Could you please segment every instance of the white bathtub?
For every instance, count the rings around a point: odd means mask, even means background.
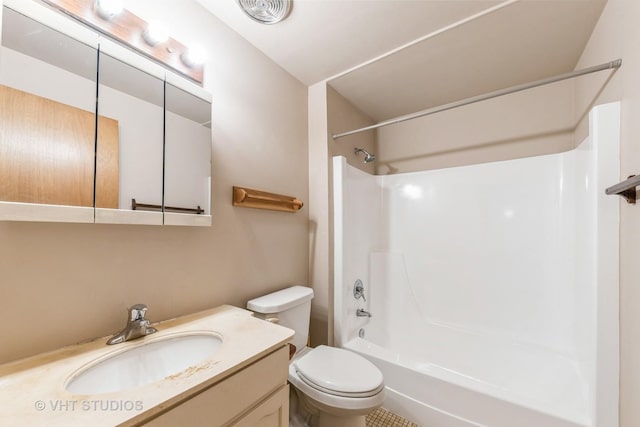
[[[574,363],[551,353],[504,343],[486,342],[486,338],[449,330],[437,331],[438,327],[434,327],[434,333],[440,333],[440,338],[421,332],[422,342],[416,342],[413,349],[396,352],[365,339],[355,338],[342,345],[372,361],[383,373],[387,390],[385,407],[423,426],[434,427],[458,427],[481,426],[504,427],[581,427],[589,425],[585,382]],[[365,326],[365,337],[369,334]]]
[[[376,364],[384,374],[388,398],[384,406],[426,427],[614,427],[618,425],[618,242],[619,200],[605,195],[603,189],[619,181],[619,104],[607,104],[592,111],[589,138],[571,152],[472,166],[385,176],[370,176],[346,164],[345,158],[334,158],[334,336],[336,345],[358,352]],[[354,298],[353,285],[358,278],[364,282],[366,300]],[[358,308],[371,312],[372,318],[355,316]]]

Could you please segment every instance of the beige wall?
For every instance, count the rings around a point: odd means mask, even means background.
[[[309,176],[309,274],[310,282],[314,290],[310,328],[310,338],[312,347],[320,344],[333,343],[329,332],[332,328],[332,289],[330,285],[331,273],[329,266],[329,220],[330,212],[328,203],[329,195],[328,179],[329,174],[327,140],[328,136],[327,125],[327,86],[323,81],[309,87],[308,92],[309,108],[308,112]]]
[[[636,0],[609,0],[577,67],[584,67],[622,58],[624,64],[610,79],[609,83],[603,88],[603,81],[610,76],[596,76],[578,81],[576,96],[577,111],[585,110],[598,93],[597,104],[618,100],[622,100],[621,123],[621,179],[640,172],[640,52],[640,2]],[[637,258],[640,253],[640,207],[621,201],[620,270],[620,353],[621,361],[620,384],[620,427],[635,427],[640,425],[640,407],[637,400],[640,395],[640,313],[640,288],[638,278],[640,274],[640,263]]]
[[[135,12],[147,20],[164,17],[172,36],[184,42],[197,41],[207,49],[209,59],[206,67],[205,86],[213,95],[213,165],[212,186],[213,226],[209,228],[4,222],[0,224],[0,363],[116,332],[125,324],[125,307],[141,302],[150,306],[148,316],[153,322],[226,303],[244,306],[246,300],[289,285],[308,283],[308,207],[295,214],[231,207],[231,185],[239,185],[296,196],[306,202],[308,198],[307,91],[305,87],[193,1],[181,1],[179,7],[171,0],[137,0]]]
[[[349,164],[374,174],[375,163],[364,164],[362,154],[356,157],[353,151],[356,146],[372,153],[377,153],[375,138],[375,132],[367,132],[349,138],[334,140],[330,135],[373,124],[373,120],[363,113],[323,81],[311,86],[309,92],[309,182],[310,202],[309,206],[310,226],[310,278],[315,294],[312,304],[311,334],[311,345],[333,343],[333,270],[332,211],[333,207],[331,190],[332,180],[331,157],[339,155],[345,156]]]
[[[364,149],[373,154],[378,155],[375,131],[367,131],[347,137],[334,140],[331,135],[371,125],[376,122],[361,111],[329,85],[327,87],[327,125],[329,132],[328,143],[329,157],[338,156],[344,156],[349,164],[371,174],[375,173],[375,169],[378,162],[363,163],[364,154],[355,155],[354,152],[355,147]]]
[[[493,99],[377,129],[379,151],[378,174],[416,171],[504,160],[571,150],[574,145],[573,130],[575,126],[574,113],[574,84],[570,81],[565,81]]]

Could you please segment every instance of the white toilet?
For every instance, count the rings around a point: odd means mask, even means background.
[[[380,406],[384,399],[384,387],[382,373],[370,362],[361,356],[347,350],[322,345],[315,348],[307,347],[311,303],[313,289],[302,286],[294,286],[252,300],[247,303],[247,308],[255,312],[256,316],[279,324],[294,330],[295,334],[291,343],[296,347],[296,352],[289,364],[289,381],[295,389],[298,400],[297,404],[292,404],[291,421],[303,419],[305,414],[315,415],[314,420],[319,427],[365,427],[365,415]]]

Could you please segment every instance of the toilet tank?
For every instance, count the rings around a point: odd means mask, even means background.
[[[271,321],[294,330],[295,334],[291,342],[295,346],[297,351],[304,349],[307,343],[309,327],[311,303],[313,296],[313,289],[303,286],[293,286],[251,300],[247,302],[247,308],[256,313],[256,317]]]

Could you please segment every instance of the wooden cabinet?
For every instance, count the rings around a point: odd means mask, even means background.
[[[93,168],[95,124],[95,115],[90,112],[3,85],[0,85],[0,181],[0,200],[14,202],[93,207]],[[104,123],[105,130],[112,126],[113,121],[109,120]]]
[[[243,427],[288,427],[289,398],[288,373],[288,346],[284,346],[232,375],[214,384],[208,388],[192,396],[153,419],[142,423],[146,427],[170,427],[179,426],[202,427],[234,426]]]

